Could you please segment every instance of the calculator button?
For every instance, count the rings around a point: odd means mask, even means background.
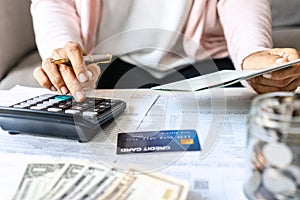
[[[48,108],[47,111],[54,112],[59,112],[63,110],[59,108],[58,108]]]
[[[58,103],[62,101],[63,100],[53,99],[49,99],[49,102],[54,103]]]
[[[65,101],[71,99],[72,99],[72,97],[67,95],[59,95],[55,97],[55,100],[60,100]]]
[[[85,109],[81,106],[74,106],[70,109],[75,110],[82,110]]]
[[[105,109],[105,105],[101,105],[97,107],[100,109]]]
[[[51,102],[47,101],[44,101],[42,104],[46,106],[52,106],[56,104],[56,103]]]
[[[48,106],[41,103],[40,103],[35,106],[38,108],[40,109],[38,110],[46,109]]]
[[[97,116],[99,114],[96,112],[86,111],[82,113],[83,117],[93,118]]]
[[[102,104],[98,107],[101,108],[105,108],[103,109],[107,110],[111,108],[111,105],[109,104],[103,104],[102,106]]]
[[[23,102],[19,104],[22,106],[28,107],[32,105],[33,104],[31,104],[27,102]]]
[[[99,109],[95,109],[93,110],[99,114],[101,114],[105,112],[105,108],[101,108]]]
[[[40,110],[45,109],[43,107],[33,106],[31,106],[30,109],[35,110]]]
[[[41,101],[35,100],[30,100],[26,102],[32,105],[37,103]]]
[[[74,110],[68,109],[70,110],[65,110],[65,113],[72,114],[80,113],[80,111],[78,110]]]
[[[12,107],[17,108],[24,108],[29,107],[27,105],[23,105],[17,104],[19,105],[15,105]]]
[[[67,109],[71,107],[70,105],[62,104],[58,105],[58,107],[62,109]]]

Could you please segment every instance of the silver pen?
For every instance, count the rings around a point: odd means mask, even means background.
[[[106,54],[104,55],[100,54],[98,55],[91,55],[83,56],[86,63],[93,63],[97,64],[106,63],[110,63],[112,60],[112,55],[110,54]],[[62,64],[71,65],[69,58],[59,58],[61,59],[56,59],[52,61],[51,62],[51,63],[56,64]]]

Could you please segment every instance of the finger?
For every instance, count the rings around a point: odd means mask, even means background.
[[[292,48],[273,48],[275,49],[271,49],[270,52],[271,55],[278,55],[288,60],[289,61],[295,60],[299,58],[299,54],[297,50]]]
[[[288,85],[285,87],[280,88],[278,87],[268,86],[262,85],[255,83],[251,83],[250,81],[250,84],[255,91],[259,94],[269,93],[271,92],[288,91],[288,92],[295,91],[297,88],[300,82],[300,79],[298,78],[297,78]]]
[[[68,42],[65,47],[64,49],[65,49],[67,57],[70,59],[72,66],[76,76],[80,82],[84,82],[88,81],[88,77],[87,70],[84,60],[83,55],[83,51],[81,47],[78,43],[72,42]]]
[[[295,77],[283,79],[281,80],[268,79],[263,77],[264,76],[261,76],[257,77],[250,79],[250,83],[261,85],[267,86],[271,86],[281,88],[283,88],[287,86],[296,79],[295,78]]]
[[[270,74],[269,78],[272,78],[274,80],[281,80],[295,77],[299,77],[300,75],[300,66],[298,65],[293,65],[293,66],[283,69],[273,72]]]
[[[269,51],[261,51],[263,52],[258,52],[251,55],[246,58],[243,62],[243,69],[248,70],[252,70],[268,68],[273,66],[279,63],[280,62],[286,62],[286,60],[277,60],[279,59],[283,59],[278,55],[270,55]]]
[[[51,62],[52,59],[46,59],[43,63],[43,69],[53,86],[62,94],[67,94],[68,92],[67,87],[66,89],[65,83],[62,76],[61,75],[56,65],[52,63]]]
[[[279,89],[275,87],[270,86],[266,86],[257,84],[250,83],[251,87],[259,94],[263,94],[273,92],[279,91]]]
[[[33,74],[34,77],[42,87],[49,89],[53,91],[56,91],[56,89],[52,84],[48,77],[42,68],[43,67],[38,67],[34,69]]]
[[[290,84],[286,87],[283,89],[286,91],[295,91],[298,87],[300,83],[300,78],[299,77],[296,79]]]
[[[64,79],[66,85],[72,95],[75,99],[76,101],[81,102],[85,99],[85,94],[80,84],[80,83],[75,75],[73,70],[72,67],[64,65],[59,65],[59,70],[63,79]]]
[[[283,57],[277,60],[277,64],[279,64],[297,59],[299,58],[299,53],[296,49],[290,48],[275,48],[270,50],[270,54],[273,55],[278,55]],[[271,78],[275,80],[281,80],[293,77],[298,77],[300,73],[300,65],[298,64],[296,64],[291,67],[274,72],[273,73],[268,75],[268,78]]]
[[[101,72],[100,68],[97,64],[93,63],[91,65],[90,63],[87,67],[88,77],[89,75],[89,80],[97,81],[99,77]]]
[[[59,49],[55,49],[52,53],[52,57],[53,59],[57,59],[66,58],[67,56],[65,50],[62,48],[57,48]]]
[[[91,64],[87,66],[88,73],[89,77],[89,81],[84,83],[81,83],[81,85],[85,91],[88,91],[94,89],[96,86],[96,84],[100,75],[100,69],[98,65],[96,64]]]

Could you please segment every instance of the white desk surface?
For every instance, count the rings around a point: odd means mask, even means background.
[[[218,88],[195,93],[179,92],[160,92],[149,90],[97,90],[90,94],[103,97],[121,98],[127,102],[127,109],[116,121],[103,129],[91,142],[85,143],[64,139],[26,135],[10,135],[6,132],[0,130],[0,185],[1,189],[0,199],[8,199],[15,191],[21,171],[22,165],[29,160],[48,159],[87,159],[97,163],[101,163],[121,169],[126,169],[130,164],[145,170],[163,173],[188,180],[190,184],[189,199],[245,199],[242,188],[243,177],[245,173],[245,152],[247,128],[246,121],[251,102],[255,94],[247,89],[243,88]],[[174,153],[160,153],[121,155],[116,155],[115,151],[117,132],[155,130],[173,130],[175,129],[196,129],[199,137],[202,148],[202,152]],[[42,89],[31,88],[18,86],[9,91],[0,91],[0,104],[8,104],[23,98],[49,92]]]

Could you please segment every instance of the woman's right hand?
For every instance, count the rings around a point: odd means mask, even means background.
[[[36,68],[33,73],[34,77],[42,87],[49,89],[53,91],[57,91],[63,94],[67,94],[70,92],[74,97],[76,101],[80,102],[84,100],[86,96],[84,90],[89,90],[94,88],[100,74],[100,68],[95,64],[91,64],[86,67],[83,57],[85,53],[82,47],[78,43],[74,42],[68,42],[63,48],[55,49],[52,54],[52,58],[48,58],[43,62],[42,66]],[[61,58],[67,58],[71,61],[71,66],[64,64],[55,64],[51,61]]]

